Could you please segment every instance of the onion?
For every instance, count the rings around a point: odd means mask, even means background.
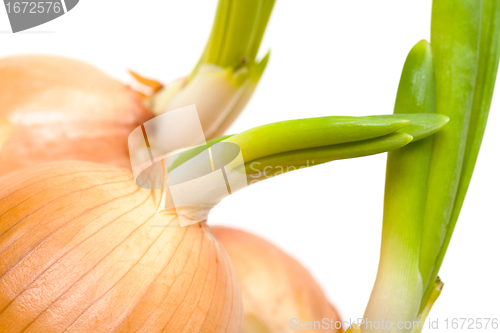
[[[144,106],[139,95],[135,92],[92,66],[75,60],[50,56],[17,56],[0,59],[0,120],[7,121],[12,127],[12,131],[0,149],[0,175],[27,166],[49,161],[73,159],[100,162],[117,166],[130,168],[127,139],[131,131],[145,121],[153,117],[152,113]]]
[[[296,331],[291,324],[291,319],[295,317],[296,323],[303,321],[305,326],[308,321],[319,321],[323,324],[322,319],[327,318],[329,327],[335,327],[331,323],[340,322],[339,316],[324,294],[320,287],[311,275],[301,264],[278,248],[266,241],[252,234],[239,230],[223,227],[213,227],[212,230],[228,252],[237,274],[240,285],[243,300],[244,322],[245,333],[259,333],[292,332]],[[313,332],[342,332],[342,328],[338,330],[332,329],[306,330]]]
[[[243,324],[241,297],[236,276],[227,254],[205,223],[180,228],[176,217],[158,211],[161,191],[137,188],[130,171],[102,165],[84,162],[56,162],[18,171],[0,178],[0,257],[0,332],[7,332],[215,332],[242,332]]]
[[[12,125],[6,119],[0,118],[0,150],[6,140],[10,135],[12,131]]]

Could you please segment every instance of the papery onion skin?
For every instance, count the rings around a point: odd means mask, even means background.
[[[0,302],[0,332],[94,332],[220,332],[237,333],[243,330],[241,295],[236,276],[227,254],[204,222],[181,228],[175,216],[157,212],[161,192],[137,188],[130,171],[92,163],[80,162],[56,162],[22,170],[0,177]]]
[[[152,118],[153,114],[143,104],[139,95],[128,87],[113,79],[92,66],[76,60],[52,56],[27,55],[9,57],[0,59],[0,119],[6,119],[14,129],[0,149],[0,175],[24,167],[44,162],[72,159],[104,163],[121,167],[130,168],[127,139],[131,131],[145,121]]]
[[[323,324],[322,319],[327,318],[331,327],[331,322],[340,322],[340,318],[336,311],[329,302],[318,284],[307,270],[298,262],[280,249],[263,239],[245,231],[224,227],[212,227],[213,232],[226,249],[233,263],[240,284],[243,301],[243,309],[245,318],[244,333],[274,333],[295,332],[299,329],[291,325],[291,319],[296,317],[297,323],[304,320],[304,327],[306,321],[319,321]],[[303,330],[309,332],[343,332],[342,329],[320,329]]]

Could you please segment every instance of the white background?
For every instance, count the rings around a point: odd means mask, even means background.
[[[271,59],[257,91],[244,113],[228,132],[237,132],[262,124],[281,120],[317,116],[391,114],[401,70],[408,51],[420,39],[429,39],[431,0],[381,1],[286,0],[276,3],[260,52],[272,49]],[[292,255],[311,271],[344,318],[356,318],[363,314],[376,274],[379,254],[386,154],[334,162],[284,175],[250,187],[224,200],[210,215],[211,223],[230,225],[251,231],[270,240]],[[96,1],[83,0],[69,13],[54,21],[22,33],[11,34],[5,10],[0,6],[0,56],[25,53],[37,53],[63,55],[88,61],[124,82],[129,80],[125,70],[129,68],[150,77],[169,82],[188,73],[198,60],[209,34],[217,0],[121,1],[116,0]],[[500,94],[497,90],[477,167],[461,216],[440,274],[446,286],[431,314],[431,318],[484,317],[500,317],[500,276],[499,249],[500,219],[498,214],[500,179],[499,172],[498,140]]]

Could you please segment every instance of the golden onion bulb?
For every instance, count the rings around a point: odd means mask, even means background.
[[[130,168],[127,138],[132,130],[154,115],[147,109],[137,93],[94,67],[79,61],[56,56],[14,56],[0,59],[0,123],[10,124],[9,134],[0,133],[0,137],[5,136],[3,144],[0,148],[0,175],[24,167],[44,162],[70,159],[98,162]]]
[[[237,279],[227,254],[205,222],[180,228],[177,217],[158,211],[161,191],[138,188],[128,170],[84,162],[56,162],[14,172],[0,178],[0,327],[0,331],[12,333],[75,332],[220,332],[237,333],[243,330],[243,321],[241,297]]]
[[[302,327],[307,327],[307,322],[319,321],[323,328],[316,324],[316,329],[306,329],[307,332],[342,332],[339,315],[327,299],[321,288],[308,271],[297,261],[272,244],[261,238],[244,231],[223,227],[212,227],[213,232],[223,245],[228,253],[236,271],[240,285],[243,300],[244,328],[244,333],[285,333],[298,331],[298,322],[303,321]]]

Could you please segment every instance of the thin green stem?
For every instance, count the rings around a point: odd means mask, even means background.
[[[364,140],[386,135],[400,129],[407,124],[408,120],[385,118],[381,119],[369,117],[340,117],[332,116],[284,121],[260,126],[235,135],[225,141],[237,144],[241,149],[244,160],[248,162],[262,157],[294,150],[305,149]]]
[[[327,117],[303,119],[280,122],[257,127],[238,134],[221,137],[210,141],[206,144],[188,149],[169,162],[168,168],[169,172],[185,162],[193,158],[215,143],[222,141],[233,143],[238,145],[242,152],[249,181],[261,180],[290,171],[316,165],[335,160],[366,156],[390,151],[405,146],[411,141],[415,141],[433,134],[445,125],[448,117],[432,114],[423,115],[413,114],[405,114],[392,117],[386,116],[354,117]]]
[[[391,151],[403,147],[412,141],[412,136],[408,134],[396,132],[372,139],[348,143],[292,151],[268,156],[245,163],[246,171],[249,182],[259,181],[292,171],[325,163],[336,160],[367,156]]]
[[[299,166],[308,165],[314,160],[316,165],[338,159],[351,158],[370,155],[397,149],[412,141],[416,141],[433,134],[442,128],[448,121],[448,117],[432,114],[421,115],[415,114],[392,115],[361,117],[326,117],[295,120],[265,125],[233,136],[225,141],[238,144],[242,150],[247,167],[253,163],[254,168],[262,170],[268,166],[275,167]],[[405,135],[387,135],[392,133]]]

